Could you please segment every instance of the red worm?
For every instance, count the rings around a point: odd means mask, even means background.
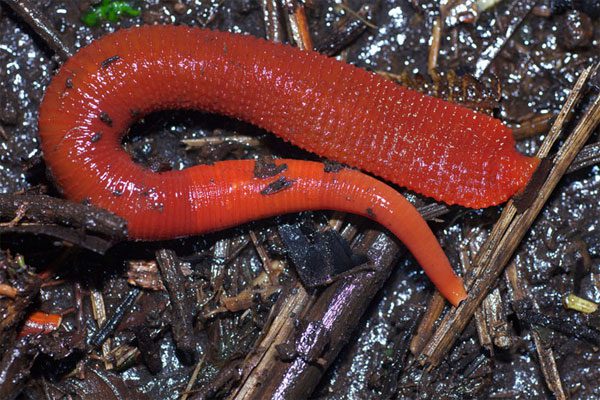
[[[205,110],[239,118],[266,129],[295,144],[326,157],[368,170],[382,177],[445,202],[477,207],[502,202],[525,184],[537,161],[516,153],[510,131],[498,121],[455,105],[413,92],[360,69],[323,56],[247,36],[182,27],[166,26],[146,26],[120,31],[93,42],[65,63],[48,88],[40,112],[39,128],[47,165],[68,198],[78,201],[86,199],[127,219],[131,238],[156,239],[218,230],[256,219],[303,210],[333,209],[362,215],[378,221],[403,241],[441,292],[455,305],[466,296],[460,279],[455,276],[436,239],[416,210],[399,194],[381,182],[353,170],[326,172],[320,163],[281,159],[266,175],[253,161],[231,161],[156,174],[135,164],[120,146],[121,137],[136,119],[154,110],[180,108]]]

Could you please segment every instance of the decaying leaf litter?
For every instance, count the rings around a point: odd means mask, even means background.
[[[595,104],[598,79],[593,70],[598,45],[594,9],[574,10],[541,1],[449,2],[401,1],[310,3],[305,8],[273,1],[207,2],[168,1],[142,5],[140,16],[87,28],[78,18],[94,4],[53,1],[34,4],[5,0],[0,12],[0,71],[2,148],[0,156],[2,200],[3,283],[19,290],[17,298],[3,297],[3,371],[24,377],[1,384],[6,398],[22,391],[23,396],[102,393],[117,398],[204,398],[208,397],[255,398],[269,394],[339,398],[374,397],[427,398],[432,396],[485,398],[511,396],[588,398],[597,394],[597,314],[579,306],[565,308],[563,301],[568,295],[598,303],[598,181]],[[553,122],[558,141],[549,154],[566,145],[562,154],[575,153],[567,137],[593,135],[564,177],[558,157],[551,159],[533,194],[544,192],[549,175],[558,185],[517,248],[514,259],[501,246],[500,256],[511,260],[506,271],[497,266],[477,270],[483,256],[475,256],[496,221],[509,221],[499,215],[502,208],[477,211],[449,208],[412,195],[412,199],[432,219],[456,269],[480,271],[469,279],[492,293],[479,308],[472,302],[449,314],[415,264],[373,225],[354,217],[328,213],[310,213],[260,222],[215,235],[158,243],[122,243],[100,256],[123,236],[119,220],[100,226],[57,199],[49,216],[28,196],[57,195],[45,173],[36,137],[37,107],[57,61],[106,31],[139,23],[181,23],[250,33],[274,40],[288,40],[305,47],[309,37],[314,46],[411,86],[502,117],[523,139],[518,148],[533,155],[548,138]],[[155,114],[134,128],[125,146],[134,159],[158,171],[224,159],[272,155],[313,158],[245,124],[199,113],[171,112]],[[290,233],[317,245],[336,243],[327,236],[343,237],[352,244],[353,254],[372,257],[374,265],[340,277],[326,277],[326,289],[313,289],[296,276]],[[54,333],[16,343],[17,327],[30,307],[63,315],[61,327]],[[330,257],[315,258],[327,268],[332,261],[353,266],[347,252],[338,250]],[[537,196],[522,199],[520,215],[527,213]],[[457,329],[456,319],[464,318],[465,330]],[[196,143],[188,151],[180,140]],[[558,114],[564,106],[573,110]]]

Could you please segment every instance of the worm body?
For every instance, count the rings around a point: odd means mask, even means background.
[[[402,196],[384,184],[355,170],[326,171],[321,163],[280,159],[264,172],[254,160],[231,161],[156,174],[135,164],[121,147],[120,139],[137,118],[155,110],[176,108],[197,109],[224,114],[253,123],[322,156],[368,170],[384,178],[450,204],[478,207],[502,202],[525,184],[537,162],[515,152],[511,132],[496,120],[461,107],[408,90],[362,70],[320,55],[250,37],[183,27],[148,26],[116,32],[90,44],[65,63],[48,88],[40,110],[39,128],[47,165],[67,197],[77,201],[87,200],[126,218],[131,238],[154,239],[210,232],[260,218],[304,210],[332,209],[363,215],[384,225],[405,243],[438,288],[454,305],[466,296],[460,280],[455,276],[438,242],[416,210]]]

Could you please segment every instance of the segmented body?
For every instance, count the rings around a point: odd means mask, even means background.
[[[262,127],[297,145],[328,158],[355,166],[447,203],[478,207],[501,203],[526,183],[537,161],[516,153],[510,131],[496,120],[461,107],[408,90],[365,71],[312,52],[306,52],[247,36],[175,26],[148,26],[116,32],[92,43],[65,63],[48,88],[40,112],[40,135],[47,165],[67,197],[77,201],[88,200],[127,219],[131,238],[154,239],[215,231],[255,219],[302,210],[332,209],[364,215],[387,227],[404,242],[444,294],[456,304],[465,294],[432,232],[413,207],[403,197],[383,183],[352,169],[327,172],[320,163],[280,159],[271,174],[261,175],[254,161],[231,161],[156,174],[135,164],[121,147],[120,140],[130,125],[139,117],[156,110],[177,108],[198,109],[232,116]]]

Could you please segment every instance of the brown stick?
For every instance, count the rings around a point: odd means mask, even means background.
[[[513,201],[509,201],[502,214],[475,260],[475,281],[469,289],[469,296],[459,307],[451,310],[444,318],[432,338],[419,357],[419,362],[431,368],[438,365],[467,325],[479,305],[496,283],[497,279],[519,244],[559,181],[600,121],[600,96],[598,96],[558,152],[550,172],[529,207],[521,213],[518,213]],[[538,157],[546,157],[551,147],[551,142],[559,135],[550,133],[538,153]],[[578,82],[578,87],[582,87],[591,74],[597,67],[586,69]],[[561,126],[555,125],[550,132],[560,132]],[[575,103],[568,100],[564,108],[568,108],[570,103]],[[579,97],[579,93],[571,93],[575,98]],[[556,123],[560,123],[561,119],[560,114]]]
[[[76,228],[80,228],[118,240],[126,238],[126,224],[123,219],[105,210],[44,195],[24,195],[0,194],[0,218],[14,218],[17,213],[24,211],[22,218],[39,223],[58,224]]]
[[[373,262],[373,268],[339,280],[324,290],[316,300],[311,299],[297,309],[299,313],[290,319],[289,312],[294,304],[287,304],[279,313],[273,325],[257,349],[261,349],[264,342],[269,348],[260,355],[252,354],[248,357],[255,357],[254,368],[243,380],[241,385],[230,398],[238,400],[245,399],[280,398],[306,398],[314,389],[323,374],[349,339],[351,334],[375,293],[379,290],[389,275],[395,264],[398,248],[394,241],[377,231],[368,231],[356,248],[357,252],[366,251]],[[300,300],[304,299],[306,295],[300,295]],[[254,364],[246,360],[247,365]]]
[[[314,47],[311,37],[307,17],[305,11],[305,7],[300,2],[293,0],[287,0],[288,16],[288,24],[293,38],[298,47],[304,50],[312,50]]]
[[[59,36],[45,16],[32,4],[26,0],[1,0],[12,8],[14,12],[20,16],[26,24],[32,28],[53,51],[64,61],[72,56],[73,52]]]
[[[539,359],[541,369],[548,387],[558,400],[566,400],[568,397],[564,391],[552,349],[544,344],[536,328],[533,328],[531,332]],[[515,263],[513,262],[506,268],[505,275],[508,286],[511,288],[514,302],[518,303],[529,297],[530,299],[529,291],[525,281],[519,278]],[[538,309],[538,305],[533,301],[533,307]]]

